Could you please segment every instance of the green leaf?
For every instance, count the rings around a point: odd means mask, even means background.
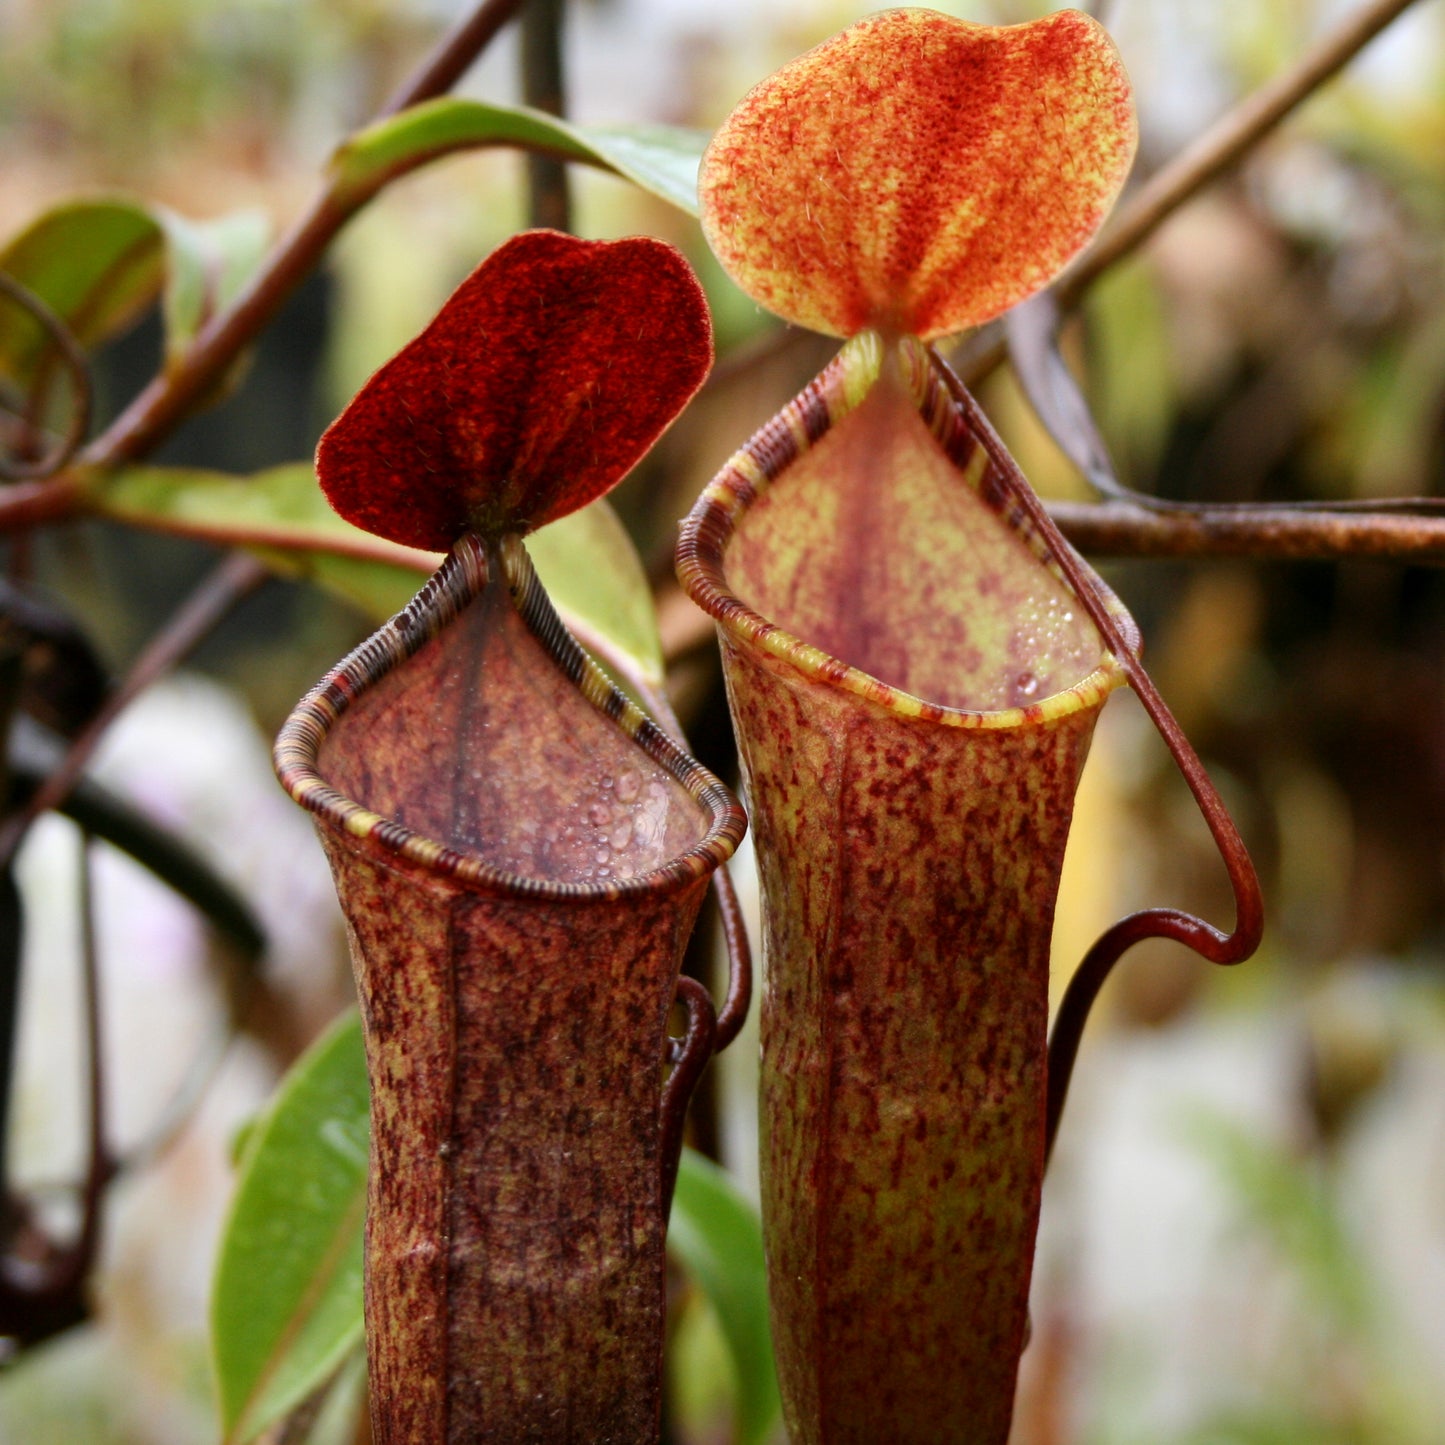
[[[397,551],[340,519],[325,502],[309,462],[283,464],[246,477],[202,469],[135,466],[90,475],[89,500],[96,510],[117,520],[222,542],[252,543],[279,548],[361,548]]]
[[[600,499],[527,537],[527,548],[549,596],[568,621],[596,634],[603,642],[630,660],[646,682],[660,687],[664,677],[664,664],[653,599],[645,570],[630,537],[607,500]]]
[[[439,558],[378,539],[342,520],[326,503],[309,463],[290,463],[243,478],[207,470],[136,466],[89,476],[89,501],[96,511],[117,520],[226,545],[247,546],[280,572],[313,580],[380,621],[391,616],[411,599]],[[663,673],[661,646],[647,578],[629,536],[606,501],[599,501],[533,534],[527,543],[539,573],[555,604],[572,621],[633,663],[645,680],[659,684]]]
[[[368,1093],[359,1017],[353,1010],[296,1064],[245,1147],[238,1187],[222,1244],[212,1302],[213,1342],[226,1445],[243,1445],[324,1384],[356,1348],[362,1332],[362,1224],[365,1200]],[[686,1269],[714,1310],[734,1362],[737,1385],[736,1438],[740,1445],[764,1445],[776,1432],[780,1407],[771,1347],[761,1227],[758,1215],[723,1170],[690,1150],[683,1150],[666,1244],[673,1257]]]
[[[368,1096],[359,1018],[351,1012],[318,1041],[291,1070],[248,1146],[221,1245],[211,1302],[212,1343],[225,1445],[245,1445],[323,1384],[356,1346],[362,1331],[363,1230],[368,1141]]]
[[[269,236],[268,222],[257,212],[243,212],[202,223],[190,221],[165,208],[120,197],[71,201],[44,213],[0,248],[0,267],[36,294],[61,318],[83,348],[92,349],[131,327],[162,292],[168,362],[178,356],[209,315],[235,296],[257,262]],[[7,308],[5,325],[0,327],[0,368],[19,378],[29,376],[46,351],[47,338],[34,321]]]
[[[698,215],[698,174],[702,156],[711,138],[710,132],[690,128],[660,125],[609,126],[597,125],[571,128],[600,159],[596,163],[613,170],[689,215]]]
[[[739,1445],[761,1445],[775,1433],[781,1410],[772,1352],[761,1225],[758,1215],[724,1171],[690,1149],[683,1150],[668,1232],[668,1248],[697,1284],[714,1309],[733,1358],[737,1380],[736,1439]]]
[[[233,301],[259,264],[270,241],[271,227],[266,215],[257,211],[243,211],[196,223],[167,210],[155,208],[155,215],[165,235],[168,261],[163,307],[167,365],[173,365],[211,315]]]
[[[494,146],[514,146],[540,151],[616,173],[692,215],[697,214],[697,170],[709,137],[705,132],[665,126],[629,127],[576,125],[537,111],[444,97],[424,103],[355,133],[335,154],[331,168],[337,201],[346,208],[360,205],[391,180],[437,158],[460,150]]]
[[[48,211],[0,248],[0,267],[34,293],[62,319],[83,347],[92,347],[132,325],[158,295],[165,271],[158,225],[144,208],[126,201],[73,201]],[[7,306],[5,326],[0,326],[0,367],[18,377],[28,376],[48,343],[40,325]]]
[[[401,610],[441,559],[393,545],[360,530],[336,516],[322,496],[310,463],[290,463],[245,477],[198,469],[135,466],[89,476],[89,501],[96,512],[131,524],[226,545],[247,547],[280,574],[308,579],[341,597],[378,622]]]

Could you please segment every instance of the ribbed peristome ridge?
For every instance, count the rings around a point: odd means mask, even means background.
[[[490,558],[483,540],[469,534],[459,541],[440,570],[405,609],[344,659],[299,703],[281,730],[274,752],[278,776],[293,797],[330,827],[375,846],[380,857],[390,855],[469,884],[519,894],[580,898],[647,890],[704,876],[731,854],[746,828],[745,816],[728,790],[642,713],[577,644],[557,617],[518,538],[506,537]],[[605,740],[614,732],[630,744],[608,750],[624,769],[639,751],[695,802],[702,824],[695,837],[672,854],[620,877],[608,874],[556,877],[497,866],[481,827],[453,817],[454,827],[430,834],[401,820],[406,804],[387,810],[374,795],[354,796],[339,784],[337,773],[353,776],[355,765],[340,757],[333,737],[347,715],[369,704],[383,685],[394,695],[412,690],[411,683],[392,681],[401,665],[425,650],[439,651],[440,638],[485,595],[490,578],[496,598],[509,594],[521,627],[568,685],[611,725],[592,729],[591,736]],[[403,773],[421,775],[437,757],[434,728],[417,727],[397,763],[389,795],[402,793]],[[540,717],[521,714],[506,720],[520,731],[538,732]],[[472,655],[480,698],[492,686]],[[558,782],[539,768],[533,780],[546,789]],[[466,782],[447,776],[456,793],[466,792]],[[428,701],[417,704],[417,724]]]

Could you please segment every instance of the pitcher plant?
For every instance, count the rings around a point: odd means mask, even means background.
[[[865,19],[756,86],[721,127],[704,158],[699,189],[704,232],[723,266],[751,297],[795,324],[850,339],[837,359],[721,470],[684,523],[677,560],[687,592],[716,619],[761,871],[766,981],[762,1067],[763,1201],[775,1348],[792,1445],[1003,1445],[1009,1430],[1045,1165],[1087,1008],[1115,959],[1141,936],[1175,937],[1220,963],[1252,953],[1261,928],[1257,881],[1236,831],[1137,660],[1139,633],[1120,603],[1067,544],[934,342],[992,318],[1047,283],[1099,227],[1130,169],[1136,135],[1128,80],[1110,39],[1092,19],[1069,10],[1017,27],[980,27],[924,10],[897,10]],[[1238,906],[1230,933],[1172,909],[1135,914],[1106,933],[1077,973],[1048,1043],[1049,935],[1075,790],[1102,703],[1128,681],[1165,734],[1225,858]]]
[[[734,797],[621,694],[560,624],[530,564],[522,536],[602,495],[631,467],[701,383],[711,361],[711,330],[702,293],[680,254],[657,240],[590,242],[534,231],[504,244],[464,282],[429,328],[372,378],[321,440],[316,463],[325,493],[343,516],[392,541],[450,554],[413,602],[325,677],[288,719],[275,750],[280,779],[315,817],[347,919],[373,1096],[366,1253],[366,1315],[375,1438],[387,1442],[648,1442],[659,1433],[666,1212],[688,1093],[711,1045],[714,1011],[702,986],[678,977],[681,954],[710,874],[733,851],[746,825]],[[687,1040],[672,1048],[667,1021],[676,996],[688,1006]]]

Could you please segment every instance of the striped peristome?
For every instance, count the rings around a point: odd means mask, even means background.
[[[608,676],[571,635],[549,601],[519,535],[506,534],[491,553],[482,539],[469,532],[458,541],[443,564],[407,607],[337,664],[297,706],[278,735],[274,755],[278,777],[296,801],[330,825],[381,850],[463,883],[516,896],[591,899],[646,892],[706,875],[731,854],[746,828],[742,809],[722,783],[666,735]],[[623,879],[581,883],[532,878],[499,870],[474,854],[453,848],[375,813],[330,786],[316,768],[321,745],[338,720],[366,690],[447,628],[486,584],[491,566],[501,566],[521,618],[565,677],[574,684],[591,705],[611,720],[687,790],[711,821],[704,839],[657,869]]]
[[[1016,466],[981,412],[932,347],[913,337],[902,337],[890,349],[876,331],[863,331],[849,341],[826,369],[764,425],[709,483],[682,527],[677,552],[678,576],[688,594],[729,631],[813,677],[833,683],[899,713],[957,727],[1006,728],[1059,715],[1100,698],[1119,684],[1118,662],[1106,655],[1096,670],[1070,688],[1022,708],[974,710],[941,706],[914,696],[846,664],[765,619],[736,596],[724,576],[723,553],[741,516],[805,453],[858,406],[891,361],[896,363],[922,420],[967,487],[971,487],[1055,579],[1068,586],[1053,550],[1022,504]],[[1105,588],[1105,596],[1128,640],[1137,645],[1137,630],[1126,612]]]

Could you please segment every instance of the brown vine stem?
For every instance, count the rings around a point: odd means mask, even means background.
[[[1223,557],[1288,560],[1338,560],[1367,557],[1428,564],[1445,563],[1445,518],[1388,511],[1347,512],[1262,506],[1236,509],[1217,507],[1162,511],[1126,502],[1106,501],[1098,504],[1050,502],[1048,510],[1059,528],[1073,544],[1090,555],[1124,557]]]
[[[270,576],[268,568],[246,553],[231,553],[218,564],[136,659],[129,672],[70,746],[61,762],[39,785],[23,807],[11,814],[0,828],[0,870],[9,865],[31,824],[43,813],[60,805],[76,784],[84,768],[116,717],[135,697],[191,652],[232,608]]]
[[[157,376],[86,451],[86,461],[110,465],[139,458],[154,448],[221,379],[248,344],[255,339],[314,266],[339,230],[367,198],[341,203],[328,185],[279,241],[250,283],[229,308],[210,318],[176,368]],[[485,0],[442,39],[429,58],[381,109],[378,120],[446,92],[517,10],[522,0]]]
[[[564,0],[525,0],[521,16],[521,56],[523,99],[528,106],[560,117],[566,115],[566,89],[564,65],[563,28]],[[526,157],[529,198],[529,223],[532,227],[571,231],[571,203],[567,164],[557,157],[529,150]]]
[[[1166,163],[1122,205],[1116,219],[1098,240],[1055,284],[1059,305],[1067,310],[1077,306],[1091,285],[1115,265],[1135,252],[1166,220],[1245,156],[1262,139],[1417,0],[1370,0],[1297,60],[1291,67],[1234,106],[1190,146]],[[997,367],[1007,355],[1002,330],[994,326],[988,339],[978,336],[956,367],[970,388]]]
[[[1146,181],[1104,235],[1058,283],[1059,300],[1066,307],[1077,303],[1089,286],[1118,261],[1133,252],[1188,200],[1235,165],[1273,128],[1353,59],[1358,53],[1416,0],[1370,0],[1317,43],[1289,69],[1234,106],[1219,122]]]
[[[62,366],[71,378],[74,400],[66,435],[50,453],[39,458],[11,457],[0,455],[0,479],[11,481],[47,478],[65,466],[79,448],[88,430],[93,401],[93,388],[88,361],[84,352],[66,325],[43,300],[4,271],[0,271],[0,294],[29,315],[42,328]],[[32,404],[39,408],[47,389],[42,381],[34,388]]]

